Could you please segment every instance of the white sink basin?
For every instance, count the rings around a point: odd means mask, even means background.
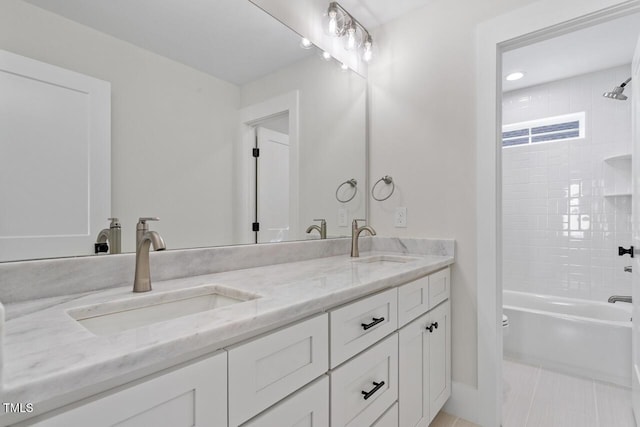
[[[251,300],[260,296],[217,285],[206,285],[177,291],[151,293],[142,295],[134,295],[130,298],[99,304],[70,309],[66,312],[86,329],[97,335],[108,335],[181,317]]]
[[[357,263],[378,264],[390,264],[394,263],[396,264],[401,263],[405,263],[415,261],[421,258],[403,256],[381,255],[372,256],[360,258],[352,260]]]

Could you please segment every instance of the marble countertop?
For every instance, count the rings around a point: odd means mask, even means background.
[[[405,254],[415,259],[405,263],[364,263],[343,255],[153,282],[154,294],[205,285],[213,285],[259,296],[252,300],[106,336],[93,335],[68,314],[69,309],[123,299],[137,299],[149,294],[133,294],[131,286],[47,298],[5,305],[7,320],[4,325],[2,401],[8,402],[46,402],[64,396],[102,383],[114,387],[113,379],[118,377],[121,384],[136,378],[136,374],[171,361],[186,360],[233,344],[245,339],[369,294],[407,282],[452,264],[454,256]],[[396,252],[366,252],[360,258],[381,254],[400,255]]]

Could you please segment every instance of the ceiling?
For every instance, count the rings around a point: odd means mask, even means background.
[[[371,29],[395,19],[412,11],[425,6],[434,0],[340,0],[339,3],[360,22],[366,27]]]
[[[503,55],[503,78],[514,71],[521,71],[525,73],[525,77],[517,81],[510,82],[503,79],[503,91],[509,91],[604,69],[631,63],[634,50],[640,34],[640,13],[631,15],[573,32],[551,39],[508,52]],[[612,86],[616,84],[621,82],[612,82]]]
[[[232,83],[241,85],[271,73],[280,68],[300,60],[313,52],[299,48],[300,38],[292,31],[248,1],[228,0],[191,0],[187,1],[171,0],[24,0],[30,3],[148,50],[177,61]]]
[[[247,0],[134,0],[23,0],[32,4],[92,28],[235,84],[245,84],[313,54],[313,50],[304,50],[299,47],[300,37]],[[339,2],[364,25],[371,28],[425,5],[432,0],[344,0]]]

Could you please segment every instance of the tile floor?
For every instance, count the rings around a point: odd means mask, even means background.
[[[535,366],[528,365],[505,359],[503,366],[504,386],[502,427],[636,427],[632,413],[630,389],[606,383],[576,377],[551,371]]]
[[[449,414],[441,410],[428,427],[481,427],[476,424],[470,422],[458,417]]]

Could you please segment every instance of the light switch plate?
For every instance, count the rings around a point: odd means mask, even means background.
[[[338,211],[338,226],[344,227],[348,227],[347,212],[346,208],[339,208]]]
[[[404,228],[408,227],[407,226],[407,208],[405,207],[397,207],[395,211],[394,223],[395,227]]]

